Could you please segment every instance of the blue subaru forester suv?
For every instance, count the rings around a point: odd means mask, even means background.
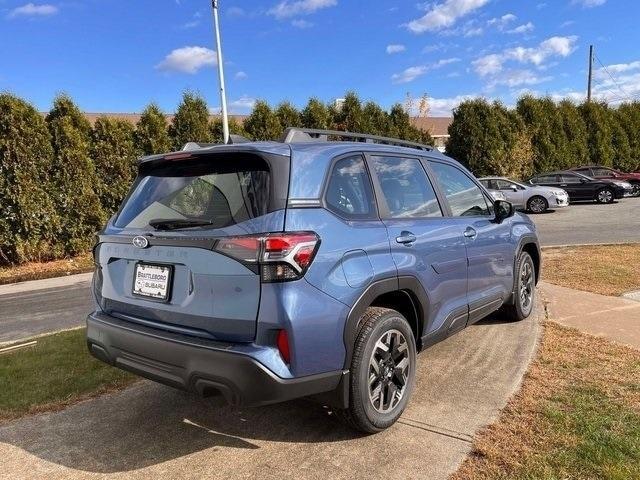
[[[230,404],[255,406],[310,396],[330,407],[350,425],[365,432],[377,432],[393,424],[403,412],[414,387],[417,352],[461,330],[500,308],[514,321],[531,315],[540,267],[540,253],[534,224],[505,201],[495,201],[466,168],[430,147],[395,139],[348,133],[290,128],[281,142],[249,142],[237,136],[230,145],[186,144],[184,151],[142,158],[136,181],[120,209],[100,234],[94,250],[96,269],[93,282],[96,310],[86,319],[89,352],[102,361],[165,384],[206,395],[222,395]]]

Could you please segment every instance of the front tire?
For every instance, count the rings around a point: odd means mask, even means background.
[[[508,318],[514,321],[521,321],[528,317],[532,313],[535,296],[536,274],[534,263],[529,253],[522,251],[519,256],[516,264],[514,296],[513,303],[504,307],[504,311]]]
[[[615,200],[615,195],[613,191],[609,188],[603,188],[599,190],[598,191],[595,198],[597,202],[601,204],[606,204],[611,203]]]
[[[353,428],[366,433],[377,433],[394,424],[404,411],[414,388],[416,365],[416,345],[412,330],[405,318],[397,311],[379,307],[369,307],[360,320],[360,329],[356,340],[350,369],[349,408],[336,412],[340,418]]]
[[[539,196],[533,196],[528,200],[527,205],[527,209],[531,212],[537,214],[544,213],[548,208],[548,204],[547,200],[543,197]]]

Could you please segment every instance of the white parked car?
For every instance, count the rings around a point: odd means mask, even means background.
[[[505,197],[507,201],[511,202],[515,208],[522,209],[535,213],[543,213],[549,209],[553,209],[565,207],[569,206],[569,198],[567,192],[562,189],[554,187],[538,186],[527,185],[502,177],[485,177],[478,180],[489,190],[493,190],[501,192]]]

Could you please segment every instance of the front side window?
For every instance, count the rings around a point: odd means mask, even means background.
[[[572,184],[577,184],[581,183],[581,180],[579,176],[567,174],[563,174],[561,178],[563,183]]]
[[[328,208],[343,217],[357,219],[366,219],[375,218],[375,209],[371,183],[364,164],[363,158],[360,155],[341,159],[334,164],[328,184],[325,198]]]
[[[441,217],[442,213],[436,195],[423,167],[418,159],[395,157],[372,156],[373,168],[379,181],[384,198],[391,218],[410,218]]]
[[[501,190],[506,191],[504,190],[512,191],[515,187],[517,188],[515,184],[506,180],[498,179],[496,181],[498,189]]]
[[[491,214],[491,209],[481,189],[463,172],[457,168],[450,165],[437,162],[429,162],[436,175],[439,186],[444,193],[450,206],[453,216],[486,216]]]

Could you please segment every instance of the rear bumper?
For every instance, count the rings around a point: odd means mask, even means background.
[[[231,345],[134,325],[99,312],[94,312],[87,317],[87,342],[90,353],[101,361],[150,379],[177,388],[192,391],[203,395],[220,394],[232,405],[259,406],[332,391],[337,388],[343,375],[343,371],[337,371],[289,379],[280,378],[251,356],[228,351]]]

